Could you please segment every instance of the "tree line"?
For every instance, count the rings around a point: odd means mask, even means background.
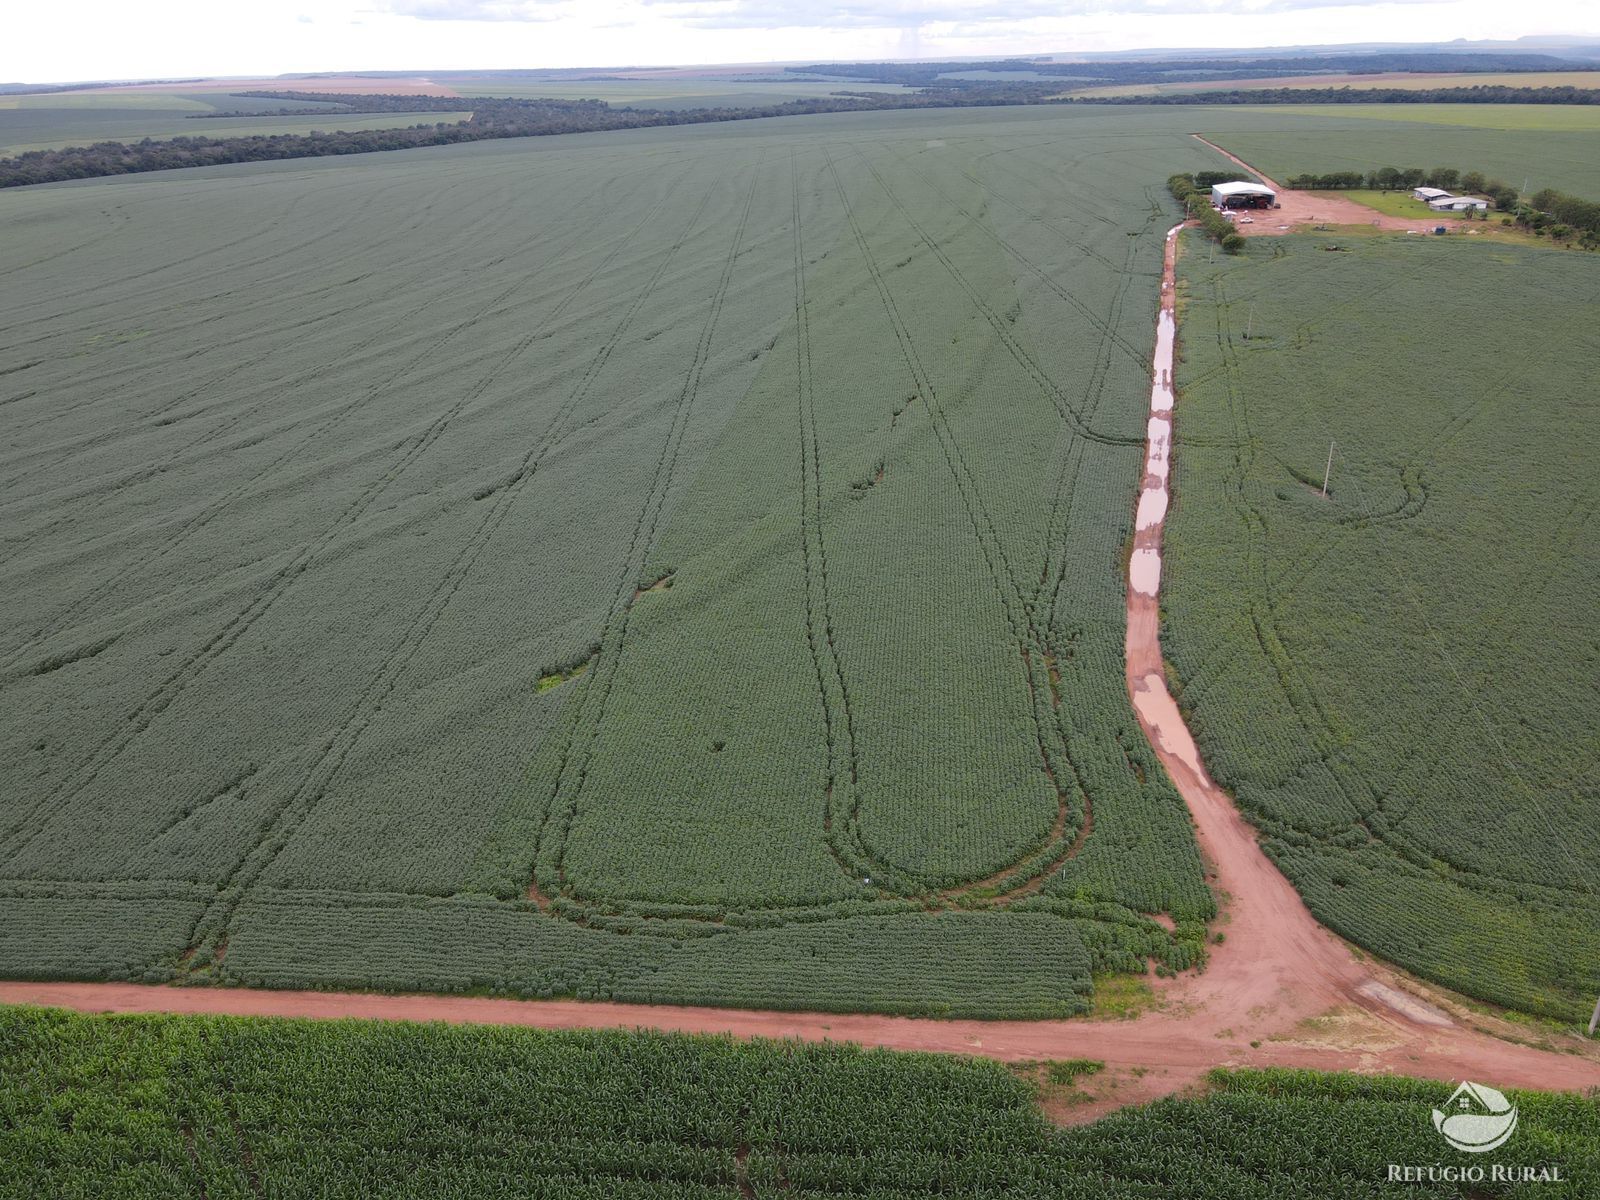
[[[1368,171],[1343,171],[1301,174],[1285,179],[1285,186],[1297,190],[1350,190],[1407,191],[1426,186],[1453,193],[1462,193],[1488,197],[1497,209],[1510,210],[1518,204],[1519,194],[1515,187],[1478,171],[1439,167],[1428,169],[1417,167],[1400,168],[1387,166]]]
[[[703,108],[667,111],[613,107],[599,100],[498,99],[352,95],[293,92],[250,93],[257,98],[332,101],[344,107],[332,117],[358,112],[416,112],[473,110],[469,120],[452,123],[423,123],[400,128],[260,135],[179,137],[167,140],[144,139],[132,144],[106,140],[85,146],[27,152],[0,162],[0,188],[93,177],[215,165],[398,150],[485,140],[767,118],[822,113],[910,108],[980,107],[1020,103],[1009,93],[977,90],[952,94],[880,93],[801,99],[748,108]]]
[[[1294,57],[1234,57],[1161,60],[1112,60],[1058,61],[1047,58],[1017,58],[983,61],[957,61],[823,63],[786,67],[784,71],[803,78],[820,76],[924,87],[960,88],[975,81],[948,77],[976,72],[1049,77],[1078,87],[1261,78],[1276,76],[1309,76],[1328,73],[1363,74],[1402,72],[1460,73],[1573,71],[1591,69],[1592,64],[1541,54],[1478,52],[1412,52],[1400,51]]]
[[[1170,176],[1167,182],[1169,192],[1184,208],[1187,215],[1198,222],[1204,232],[1228,253],[1237,255],[1244,247],[1244,239],[1231,222],[1213,208],[1210,202],[1209,190],[1214,184],[1231,180],[1236,177],[1226,172],[1203,172],[1198,175],[1183,172]]]
[[[1408,191],[1421,186],[1435,187],[1448,192],[1488,197],[1503,215],[1502,223],[1520,225],[1540,236],[1548,236],[1557,241],[1575,240],[1586,249],[1600,249],[1600,203],[1545,187],[1525,198],[1514,186],[1475,170],[1387,166],[1368,171],[1343,171],[1301,174],[1284,180],[1286,187],[1298,190],[1351,190]]]
[[[1447,103],[1487,104],[1543,104],[1588,105],[1600,104],[1600,90],[1568,86],[1520,87],[1497,85],[1475,85],[1471,86],[1421,89],[1340,87],[1330,88],[1223,89],[1158,95],[1108,96],[1074,96],[1074,103],[1112,105],[1264,105],[1287,104],[1424,104]]]

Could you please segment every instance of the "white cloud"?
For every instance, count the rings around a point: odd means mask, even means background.
[[[1547,0],[1543,6],[1513,6],[1501,0],[1177,0],[320,0],[252,0],[237,4],[205,0],[72,0],[57,4],[11,4],[0,41],[0,80],[54,81],[211,75],[267,76],[291,72],[579,67],[1046,54],[1156,47],[1257,46],[1351,42],[1494,38],[1576,31],[1599,24],[1590,0]]]

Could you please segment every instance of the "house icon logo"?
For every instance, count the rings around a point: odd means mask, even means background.
[[[1454,1149],[1470,1153],[1484,1153],[1498,1148],[1510,1138],[1516,1129],[1518,1118],[1517,1108],[1500,1092],[1487,1086],[1464,1081],[1442,1108],[1432,1109],[1433,1126]]]

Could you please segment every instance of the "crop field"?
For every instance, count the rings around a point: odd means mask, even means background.
[[[1593,151],[1600,131],[1600,109],[1584,106],[1494,105],[1267,106],[1236,114],[1217,109],[1192,110],[1194,128],[1279,181],[1304,173],[1375,169],[1384,166],[1452,166],[1459,170],[1477,170],[1533,192],[1549,187],[1585,197],[1600,197],[1600,157]]]
[[[877,114],[556,138],[98,181],[0,194],[0,220],[29,234],[0,246],[0,504],[7,603],[0,638],[0,960],[6,975],[363,986],[1012,1016],[1082,1011],[1093,972],[1195,965],[1213,906],[1184,809],[1134,723],[1122,677],[1124,556],[1141,459],[1167,173],[1211,163],[1179,114],[1013,111]]]
[[[1594,684],[1600,649],[1591,615],[1597,587],[1594,364],[1600,352],[1600,313],[1593,256],[1533,247],[1393,237],[1326,252],[1326,237],[1254,241],[1239,259],[1190,254],[1180,261],[1181,338],[1174,511],[1168,522],[1165,646],[1180,700],[1211,771],[1267,836],[1264,844],[1322,922],[1384,957],[1462,991],[1530,1012],[1586,1017],[1600,987],[1600,834],[1593,803],[1600,788],[1600,702]],[[1330,440],[1335,444],[1328,499],[1319,497]]]
[[[741,1196],[1070,1198],[1120,1200],[1172,1195],[1319,1200],[1329,1196],[1450,1197],[1455,1184],[1387,1183],[1387,1164],[1467,1159],[1441,1148],[1429,1114],[1449,1096],[1449,1083],[1284,1071],[1213,1072],[1208,1094],[1132,1108],[1078,1129],[1051,1126],[1039,1108],[1070,1114],[1093,1062],[1023,1063],[1009,1068],[987,1060],[820,1045],[616,1032],[548,1032],[490,1027],[183,1017],[82,1016],[53,1010],[0,1008],[0,1192],[10,1195],[74,1194],[127,1196],[396,1195],[729,1200]],[[1600,1186],[1600,1107],[1580,1097],[1513,1092],[1521,1132],[1496,1158],[1513,1171],[1557,1165],[1563,1180],[1509,1191],[1488,1183],[1480,1195],[1589,1196]]]
[[[1347,74],[1331,73],[1169,83],[1109,85],[1085,89],[1075,94],[1086,96],[1168,95],[1201,91],[1265,88],[1314,89],[1330,88],[1404,90],[1428,90],[1445,88],[1497,87],[1550,88],[1559,87],[1600,88],[1600,71],[1577,70],[1546,72],[1390,72]]]
[[[1045,1120],[1039,1106],[1068,1115],[1084,1098],[1077,1078],[1099,1062],[998,1062],[862,1048],[626,1032],[569,1032],[348,1021],[103,1016],[4,1007],[0,1012],[0,1189],[11,1195],[49,1195],[66,1178],[84,1195],[430,1195],[729,1200],[735,1197],[990,1197],[999,1200],[1070,1196],[1108,1200],[1201,1195],[1259,1200],[1467,1195],[1452,1184],[1388,1184],[1387,1163],[1467,1162],[1440,1145],[1429,1113],[1449,1097],[1449,1083],[1281,1070],[1214,1072],[1204,1096],[1160,1101],[1064,1131]],[[1521,1133],[1495,1157],[1509,1171],[1557,1167],[1563,1180],[1508,1190],[1493,1185],[1472,1195],[1591,1196],[1600,1185],[1600,1107],[1582,1096],[1512,1092]]]
[[[470,113],[393,113],[343,114],[316,103],[245,98],[219,93],[141,93],[117,92],[0,96],[0,158],[30,151],[109,141],[135,142],[145,138],[212,137],[375,129],[466,119]],[[305,109],[305,116],[263,116],[251,114],[285,108]]]
[[[503,80],[485,76],[453,77],[446,73],[443,77],[463,96],[581,99],[600,99],[613,105],[668,110],[708,107],[746,107],[770,105],[797,99],[828,97],[841,91],[901,93],[908,90],[899,85],[860,81],[820,82],[801,79],[777,82],[703,77],[582,80],[529,80],[525,77],[507,76]]]

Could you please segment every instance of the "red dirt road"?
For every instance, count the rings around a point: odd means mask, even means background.
[[[1494,1086],[1570,1090],[1600,1087],[1600,1053],[1576,1035],[1550,1034],[1548,1050],[1501,1039],[1535,1040],[1536,1031],[1479,1015],[1375,962],[1358,960],[1347,945],[1318,925],[1288,882],[1271,864],[1229,798],[1211,781],[1164,681],[1158,622],[1161,537],[1166,505],[1173,398],[1174,278],[1178,228],[1167,236],[1152,392],[1150,434],[1127,597],[1126,680],[1141,725],[1190,810],[1212,883],[1222,898],[1224,942],[1214,947],[1206,970],[1155,983],[1159,1007],[1133,1019],[1001,1022],[440,996],[172,987],[130,984],[0,982],[0,1002],[51,1005],[86,1011],[208,1013],[243,1015],[424,1020],[563,1028],[632,1028],[860,1043],[897,1049],[975,1054],[1005,1061],[1082,1057],[1103,1060],[1110,1069],[1087,1086],[1095,1101],[1071,1108],[1068,1120],[1087,1120],[1119,1105],[1146,1100],[1189,1086],[1214,1066],[1286,1066],[1414,1075],[1448,1081],[1471,1079]]]
[[[1455,218],[1447,216],[1411,219],[1383,214],[1342,196],[1323,192],[1308,192],[1286,188],[1246,162],[1198,134],[1192,134],[1195,139],[1255,176],[1276,192],[1280,207],[1276,209],[1245,211],[1240,216],[1250,218],[1250,224],[1234,223],[1243,236],[1276,236],[1298,231],[1299,227],[1321,224],[1342,225],[1361,225],[1389,231],[1429,232],[1440,224],[1451,225]]]

